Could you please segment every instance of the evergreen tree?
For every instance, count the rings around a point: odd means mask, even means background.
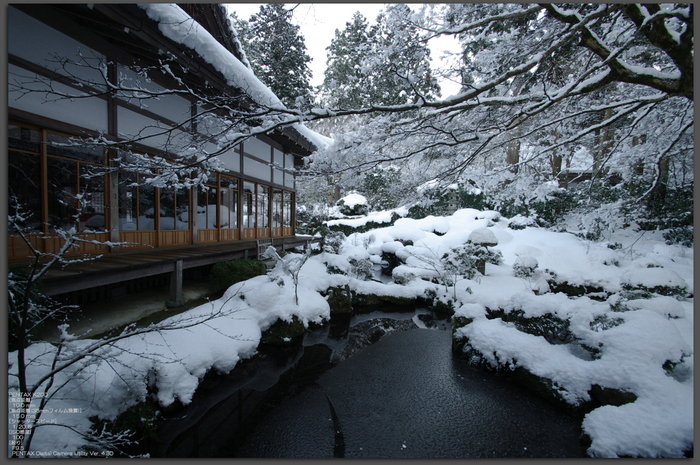
[[[386,105],[399,105],[409,102],[418,102],[422,99],[428,101],[440,96],[440,90],[436,80],[432,76],[430,64],[430,51],[427,43],[421,40],[418,27],[410,19],[413,14],[412,10],[406,4],[395,4],[387,7],[386,11],[377,16],[377,24],[372,27],[369,34],[373,39],[372,55],[363,64],[368,75],[372,77],[371,100]]]
[[[436,81],[432,78],[429,59],[430,53],[428,46],[420,38],[418,27],[407,19],[413,14],[407,5],[400,4],[390,6],[377,17],[377,23],[370,27],[364,17],[358,11],[343,31],[337,30],[329,48],[324,83],[321,87],[327,104],[337,108],[358,108],[373,105],[394,105],[418,101],[422,99],[431,100],[440,95]]]
[[[312,88],[310,84],[311,72],[309,65],[311,59],[307,52],[304,37],[300,34],[299,27],[291,23],[292,11],[285,9],[283,4],[272,3],[261,5],[259,12],[251,16],[250,21],[239,20],[237,24],[246,53],[256,76],[275,93],[288,108],[307,107],[313,102]]]
[[[328,96],[327,104],[335,108],[360,108],[369,104],[369,95],[367,91],[368,78],[362,71],[363,60],[368,56],[371,47],[369,42],[368,25],[366,18],[358,11],[353,15],[352,22],[347,22],[344,31],[335,30],[335,37],[328,48],[327,67],[322,88]]]

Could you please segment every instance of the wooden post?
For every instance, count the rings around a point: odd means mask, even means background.
[[[165,303],[168,308],[178,307],[184,304],[183,295],[182,275],[183,269],[183,264],[182,260],[175,261],[175,269],[171,272],[170,283],[170,300]]]

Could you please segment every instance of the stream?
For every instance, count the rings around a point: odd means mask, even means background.
[[[488,373],[470,367],[465,360],[452,356],[450,323],[412,315],[382,314],[358,315],[348,321],[308,333],[298,349],[261,354],[202,392],[192,403],[168,419],[160,429],[158,445],[151,455],[158,457],[374,458],[585,457],[580,444],[580,420],[559,410],[547,402]]]

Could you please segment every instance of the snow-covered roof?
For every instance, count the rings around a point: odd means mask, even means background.
[[[256,77],[252,70],[243,63],[233,54],[220,43],[202,26],[176,4],[164,4],[155,3],[137,5],[144,10],[150,18],[158,23],[158,28],[165,37],[177,43],[185,46],[193,50],[205,61],[214,67],[225,79],[228,85],[242,90],[256,103],[274,109],[286,109],[286,107],[272,91]],[[309,129],[300,123],[295,123],[291,126],[305,139],[319,149],[329,145],[331,140]],[[234,27],[229,21],[229,29]]]

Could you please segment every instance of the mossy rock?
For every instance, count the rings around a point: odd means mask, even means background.
[[[331,315],[340,314],[351,314],[353,309],[352,306],[353,295],[348,284],[343,287],[338,286],[329,288],[324,295],[327,296],[327,301],[330,308]]]
[[[622,287],[625,292],[625,295],[631,298],[650,298],[655,294],[665,296],[687,297],[687,288],[683,286],[662,286],[648,287],[641,285],[637,285],[623,284]]]
[[[292,321],[290,322],[279,320],[262,333],[261,338],[261,344],[282,345],[288,344],[292,340],[301,336],[305,333],[306,329],[297,316],[293,316]]]
[[[461,354],[465,345],[468,341],[468,338],[464,337],[458,338],[456,335],[457,330],[471,324],[474,320],[470,318],[461,316],[452,318],[452,349],[454,353]]]
[[[437,292],[430,290],[423,295],[416,297],[416,305],[440,315],[453,316],[455,311],[454,302],[450,299],[447,303],[437,297]]]
[[[382,252],[381,258],[383,263],[381,271],[383,275],[388,276],[392,276],[393,270],[397,267],[403,264],[402,260],[397,257],[394,253]]]
[[[618,389],[602,387],[596,383],[588,392],[592,399],[593,404],[589,411],[604,405],[608,405],[619,406],[634,402],[637,400],[638,396],[634,393]]]
[[[89,418],[93,423],[93,430],[97,432],[104,430],[114,434],[130,432],[131,445],[120,446],[120,450],[125,453],[135,455],[148,454],[153,445],[157,444],[159,440],[158,430],[163,423],[163,410],[154,399],[148,398],[145,401],[132,406],[120,414],[112,421],[100,420],[96,417]],[[90,445],[85,447],[90,449]]]
[[[372,311],[399,312],[413,312],[416,307],[416,299],[404,297],[370,294],[360,294],[354,291],[352,293],[352,305],[354,310],[359,313],[368,313]]]
[[[487,318],[492,319],[499,318],[505,322],[512,322],[518,330],[528,334],[544,337],[550,344],[563,344],[573,342],[575,338],[570,330],[570,324],[569,320],[559,318],[553,314],[549,313],[537,317],[527,318],[522,310],[517,310],[506,312],[501,309],[487,309]]]
[[[570,297],[578,297],[586,295],[593,299],[593,300],[604,301],[609,297],[609,293],[602,287],[590,285],[573,285],[566,282],[562,282],[560,283],[554,280],[547,280],[551,293],[563,293]]]

